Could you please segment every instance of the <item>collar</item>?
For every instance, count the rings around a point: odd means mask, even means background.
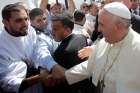
[[[9,33],[7,28],[5,26],[3,30],[5,31],[2,31],[5,37],[6,35],[6,38],[9,38],[15,40],[20,40],[22,36],[20,37],[16,37],[12,35]]]
[[[39,33],[44,32],[44,30],[39,29],[34,26],[32,26],[35,30],[37,34],[41,34]]]
[[[62,40],[63,44],[65,42],[68,42],[71,38],[73,35],[74,34],[70,34]]]

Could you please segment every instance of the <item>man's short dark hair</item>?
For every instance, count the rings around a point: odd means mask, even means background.
[[[36,16],[43,15],[44,14],[43,10],[42,10],[39,8],[35,8],[31,10],[29,14],[30,20],[34,20]]]
[[[70,28],[72,31],[74,27],[74,23],[72,19],[72,15],[70,15],[70,14],[65,12],[65,13],[57,15],[58,16],[54,16],[52,17],[52,21],[60,21],[63,25],[64,26]]]
[[[9,4],[5,6],[2,10],[2,18],[6,20],[9,20],[11,16],[11,12],[20,12],[21,10],[25,10],[27,14],[28,14],[28,13],[24,6],[17,4]]]
[[[80,10],[76,10],[74,13],[74,20],[79,22],[83,20],[85,18],[85,14],[81,11]]]

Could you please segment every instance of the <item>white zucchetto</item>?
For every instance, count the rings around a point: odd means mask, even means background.
[[[127,5],[126,7],[123,3],[119,2],[114,2],[112,3],[106,4],[103,8],[110,13],[120,17],[123,18],[127,19],[131,19],[131,14],[128,8],[127,9]]]

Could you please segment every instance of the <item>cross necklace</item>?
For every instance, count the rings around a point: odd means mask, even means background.
[[[109,47],[108,51],[105,65],[102,71],[102,74],[99,82],[100,88],[100,93],[103,93],[103,89],[105,88],[105,84],[104,83],[105,77],[106,75],[113,66],[116,61],[118,58],[122,49],[123,43],[122,41],[119,47],[118,51],[115,57],[114,57],[112,62],[110,63],[112,64],[108,64],[109,62],[109,55],[112,49],[112,47],[110,44]]]

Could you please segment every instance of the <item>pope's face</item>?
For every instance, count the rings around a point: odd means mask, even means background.
[[[10,16],[9,20],[4,20],[6,21],[4,25],[5,25],[8,30],[9,31],[11,31],[9,32],[13,34],[12,35],[17,37],[22,36],[23,36],[27,35],[28,23],[28,16],[25,10],[21,10],[19,11],[11,12],[11,18]]]
[[[98,29],[101,33],[102,31],[103,36],[104,36],[106,41],[110,43],[114,43],[114,42],[115,38],[114,40],[115,34],[115,27],[116,27],[115,23],[112,22],[113,19],[112,18],[108,13],[107,11],[103,10],[101,11],[100,11],[98,20],[99,24]]]

